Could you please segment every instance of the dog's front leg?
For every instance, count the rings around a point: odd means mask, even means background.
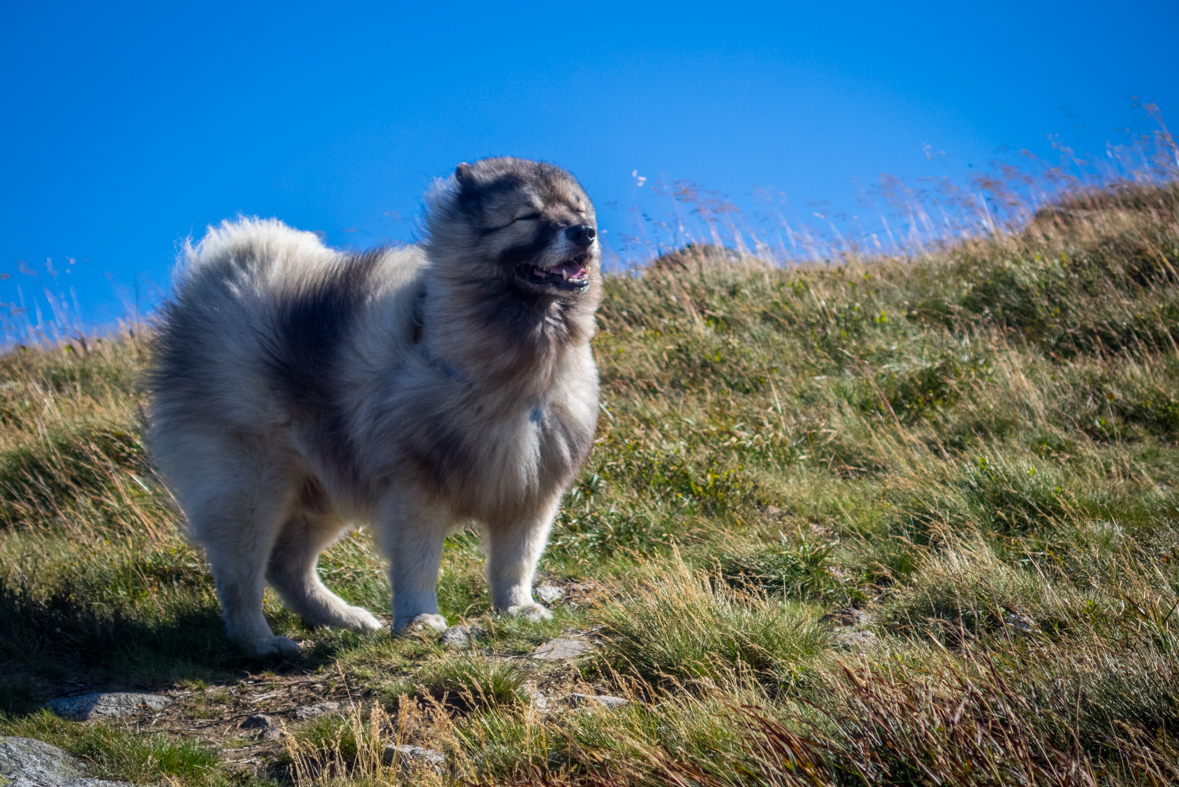
[[[542,554],[554,519],[559,508],[559,497],[533,517],[517,523],[488,526],[486,531],[487,573],[494,607],[514,616],[522,616],[535,620],[552,618],[552,612],[532,599],[532,585],[537,565]]]
[[[429,505],[418,505],[411,501],[398,500],[385,507],[383,542],[389,562],[390,582],[393,592],[394,632],[402,631],[408,627],[422,625],[442,632],[447,628],[447,620],[438,613],[436,584],[445,536],[451,523],[449,513]]]

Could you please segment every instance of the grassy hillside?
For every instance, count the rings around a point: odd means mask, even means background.
[[[384,742],[410,742],[447,753],[451,769],[442,782],[558,784],[1163,784],[1179,782],[1179,393],[1179,187],[1089,193],[1042,212],[1023,232],[968,242],[913,260],[848,259],[823,267],[783,270],[702,247],[666,255],[641,276],[609,278],[595,346],[603,382],[603,414],[593,455],[567,500],[542,565],[542,581],[565,589],[553,622],[531,623],[492,616],[476,536],[461,533],[448,540],[439,592],[444,615],[484,627],[484,639],[451,651],[424,634],[400,638],[306,629],[268,595],[267,612],[275,628],[305,643],[296,663],[248,661],[226,641],[204,558],[179,535],[177,508],[152,472],[141,438],[148,342],[134,335],[9,352],[0,361],[0,734],[30,734],[80,752],[108,777],[171,784],[395,782],[400,773],[379,763]],[[61,721],[36,708],[52,697],[98,688],[139,688],[171,694],[172,708],[153,719],[104,725]],[[350,601],[388,615],[388,584],[366,533],[337,544],[320,563],[325,581]],[[564,633],[595,643],[594,655],[567,663],[527,659],[534,646]],[[257,743],[236,725],[258,709],[282,718],[287,737]],[[298,722],[291,708],[329,698],[347,713]],[[569,706],[570,692],[629,698],[620,710]]]

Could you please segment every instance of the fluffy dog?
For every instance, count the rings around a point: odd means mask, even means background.
[[[493,605],[509,614],[544,619],[552,614],[531,597],[533,575],[560,502],[591,447],[597,417],[598,377],[589,344],[601,295],[600,252],[593,206],[575,178],[557,166],[511,158],[492,158],[460,166],[427,193],[424,244],[351,255],[328,249],[311,233],[296,231],[275,220],[238,219],[210,229],[199,245],[181,250],[174,296],[162,311],[154,370],[150,446],[188,518],[190,534],[207,551],[229,636],[251,654],[297,653],[296,643],[271,631],[261,611],[264,581],[307,623],[373,631],[382,625],[368,610],[348,605],[324,586],[315,571],[319,554],[355,522],[373,523],[387,559],[393,592],[394,632],[416,624],[443,630],[435,587],[445,535],[471,521],[482,527]]]

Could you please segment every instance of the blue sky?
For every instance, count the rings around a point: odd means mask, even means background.
[[[756,187],[773,188],[798,212],[854,210],[855,194],[888,172],[910,180],[923,175],[978,171],[1008,146],[1050,155],[1049,133],[1096,149],[1142,118],[1130,107],[1132,94],[1154,103],[1179,128],[1179,2],[890,4],[420,3],[36,3],[5,0],[0,6],[0,267],[0,299],[52,312],[45,288],[93,325],[119,318],[139,284],[142,311],[166,288],[177,241],[237,212],[278,217],[297,227],[322,231],[333,246],[411,239],[423,189],[461,161],[499,153],[545,159],[572,169],[601,208],[606,237],[619,245],[638,195],[633,175],[690,179],[746,205]],[[923,146],[946,153],[927,160]]]

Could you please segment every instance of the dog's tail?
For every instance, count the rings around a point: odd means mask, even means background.
[[[196,277],[218,270],[223,275],[248,272],[258,274],[264,269],[291,266],[307,268],[333,260],[338,254],[323,245],[320,236],[314,233],[296,230],[275,219],[263,219],[239,215],[235,220],[226,220],[219,224],[207,227],[205,236],[195,245],[190,236],[179,245],[175,273],[176,284],[181,285]]]

